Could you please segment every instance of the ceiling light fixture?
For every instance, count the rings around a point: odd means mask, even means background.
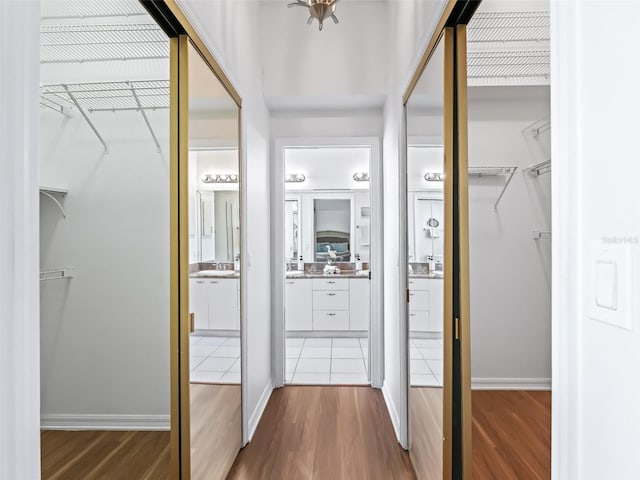
[[[310,25],[314,18],[318,20],[320,32],[323,28],[323,24],[324,20],[330,17],[334,22],[336,24],[340,23],[335,14],[336,3],[340,0],[296,0],[296,1],[288,4],[289,8],[296,6],[308,7],[310,15],[306,23]]]
[[[430,172],[429,172],[424,175],[425,180],[428,181],[443,181],[445,176],[444,173]]]
[[[203,175],[202,182],[205,183],[238,183],[239,178],[237,174],[208,174]]]
[[[353,174],[353,180],[354,180],[358,182],[365,182],[370,180],[369,174],[366,172],[357,172]]]
[[[306,178],[305,175],[301,174],[287,174],[285,177],[285,182],[290,183],[297,183],[304,182]]]

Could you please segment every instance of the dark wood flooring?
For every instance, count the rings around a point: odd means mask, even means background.
[[[381,392],[370,387],[288,386],[274,391],[252,441],[240,452],[229,475],[228,479],[257,480],[277,479],[282,480],[315,479],[320,480],[391,479],[398,480],[415,478],[408,454],[398,445]]]
[[[472,391],[472,414],[473,418],[472,449],[473,480],[546,480],[551,478],[551,392],[545,391]]]

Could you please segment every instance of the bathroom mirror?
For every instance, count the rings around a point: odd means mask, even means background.
[[[240,210],[239,108],[198,50],[188,41],[187,48],[189,103],[188,117],[189,229],[189,286],[188,290],[190,322],[188,383],[182,382],[182,399],[189,399],[190,411],[188,418],[182,417],[182,422],[189,422],[190,434],[182,438],[182,452],[190,452],[190,479],[225,479],[242,444],[241,413],[241,275],[239,259],[241,241]]]
[[[409,299],[408,305],[409,407],[410,456],[419,479],[441,479],[451,457],[447,455],[446,430],[447,419],[445,391],[449,388],[445,381],[444,368],[445,355],[444,300],[444,278],[446,229],[444,188],[445,170],[444,147],[444,39],[441,37],[406,104],[407,154],[407,263]]]
[[[331,261],[342,261],[347,262],[351,261],[351,238],[352,226],[351,199],[321,198],[314,198],[314,253],[316,262]]]
[[[300,216],[299,199],[287,198],[285,201],[285,259],[289,261],[294,261],[298,260],[301,254]]]

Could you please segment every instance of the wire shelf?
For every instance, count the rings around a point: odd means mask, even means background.
[[[45,20],[72,19],[123,17],[149,16],[140,2],[133,0],[119,0],[115,1],[111,0],[89,1],[85,0],[79,1],[65,1],[58,0],[42,2],[41,11],[41,18]]]
[[[74,84],[55,84],[43,85],[41,96],[44,100],[65,107],[73,107],[74,103],[69,94],[73,95],[83,109],[91,113],[108,111],[110,112],[131,110],[138,111],[142,109],[149,110],[168,109],[170,97],[169,80],[149,80],[147,81],[82,83]]]
[[[547,160],[523,169],[523,172],[533,177],[537,177],[544,174],[551,172],[551,160]]]
[[[468,42],[473,43],[518,42],[538,42],[550,40],[550,16],[548,11],[539,11],[535,12],[496,12],[476,13],[468,25]]]
[[[514,166],[497,166],[493,167],[468,167],[468,176],[481,178],[484,177],[499,176],[503,175],[506,176],[506,181],[494,205],[494,211],[497,211],[497,208],[516,172],[518,167]]]
[[[542,50],[531,51],[527,50],[520,51],[478,52],[468,52],[468,78],[472,79],[489,78],[542,78],[548,80],[550,76],[550,52]]]
[[[46,25],[41,27],[41,63],[80,63],[104,61],[169,59],[169,43],[165,33],[156,24],[126,24],[124,25]]]

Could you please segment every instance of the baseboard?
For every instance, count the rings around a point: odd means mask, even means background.
[[[262,394],[256,407],[250,417],[249,422],[249,432],[248,441],[251,441],[256,430],[260,420],[263,414],[274,387],[271,378],[265,387],[265,388]]]
[[[50,414],[41,416],[41,429],[46,430],[128,430],[136,431],[143,430],[148,431],[155,430],[170,431],[170,415],[102,415],[82,414],[78,415],[66,414]]]
[[[551,390],[551,378],[472,378],[472,390],[540,390],[544,391]]]
[[[387,406],[387,408],[398,442],[402,443],[400,439],[400,421],[398,413],[390,392],[389,393],[388,387],[386,382],[384,382],[381,390],[382,390],[383,397]]]

